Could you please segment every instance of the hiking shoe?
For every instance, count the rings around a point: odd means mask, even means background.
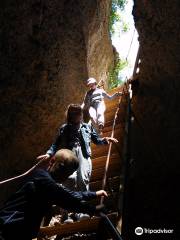
[[[90,219],[90,215],[82,213],[76,213],[76,216],[75,214],[77,221],[80,221]]]
[[[67,219],[62,222],[64,223],[73,223],[74,221],[69,215]]]

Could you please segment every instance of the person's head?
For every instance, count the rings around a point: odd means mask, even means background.
[[[58,151],[57,151],[54,157],[54,161],[51,166],[49,170],[50,173],[54,180],[60,183],[67,179],[74,171],[76,171],[79,166],[79,161],[78,159],[72,151],[68,149],[62,149]]]
[[[95,89],[97,86],[97,82],[95,78],[89,78],[87,81],[87,87],[89,87],[91,89]]]
[[[76,124],[80,124],[82,120],[83,116],[83,112],[81,106],[82,105],[76,104],[70,104],[67,109],[66,115],[67,123]]]

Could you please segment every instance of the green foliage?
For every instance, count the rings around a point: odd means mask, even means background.
[[[110,17],[109,26],[110,35],[112,36],[115,32],[117,28],[117,24],[118,22],[119,34],[127,32],[129,30],[129,26],[123,19],[121,15],[121,11],[123,11],[127,2],[127,0],[112,0],[112,5]],[[118,55],[113,68],[112,66],[109,71],[108,80],[109,88],[111,89],[116,87],[122,84],[123,82],[123,80],[121,76],[120,77],[120,73],[126,66],[127,68],[128,64],[127,60],[120,59]],[[116,24],[116,29],[115,27]]]
[[[115,32],[114,28],[114,24],[119,21],[122,21],[122,25],[124,25],[123,19],[121,19],[119,12],[118,14],[118,10],[119,10],[123,11],[127,2],[127,0],[112,0],[112,5],[110,17],[109,24],[109,30],[111,35]],[[123,32],[125,30],[129,30],[127,28],[123,28]]]
[[[128,66],[128,64],[127,60],[121,59],[118,57],[117,59],[114,67],[110,69],[108,77],[108,80],[109,88],[112,89],[122,84],[123,82],[122,78],[119,75],[120,71],[126,67]]]
[[[125,6],[125,5],[127,2],[127,0],[112,0],[112,8],[116,10],[117,10],[118,7],[120,10],[124,10]]]
[[[128,23],[127,23],[123,21],[122,24],[122,32],[124,33],[128,31],[129,31],[129,27]]]

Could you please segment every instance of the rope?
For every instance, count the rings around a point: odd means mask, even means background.
[[[126,60],[127,61],[129,55],[132,45],[134,39],[135,31],[135,27],[133,33],[132,37],[129,48],[127,53]]]
[[[109,166],[111,151],[112,147],[112,143],[111,141],[109,145],[108,152],[106,161],[104,175],[102,183],[102,189],[104,190],[106,186],[107,178],[107,174]],[[116,123],[117,118],[121,103],[122,103],[122,97],[121,95],[119,102],[118,107],[117,107],[113,121],[111,136],[112,137],[114,137],[114,134]],[[101,197],[100,204],[103,204],[104,198],[105,197]],[[124,88],[123,86],[123,91],[122,91],[124,94]]]
[[[32,172],[35,168],[39,167],[43,162],[44,165],[46,160],[40,160],[39,162],[34,165],[29,169],[25,172],[21,174],[11,178],[1,181],[0,180],[0,185],[3,184],[13,181],[26,176]]]

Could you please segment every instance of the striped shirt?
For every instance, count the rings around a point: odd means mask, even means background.
[[[84,108],[87,108],[91,106],[95,103],[100,102],[104,100],[104,98],[110,99],[110,100],[115,98],[116,96],[117,98],[118,93],[115,93],[112,95],[107,94],[105,90],[104,89],[96,88],[97,89],[92,89],[87,92],[85,96],[83,104]]]

